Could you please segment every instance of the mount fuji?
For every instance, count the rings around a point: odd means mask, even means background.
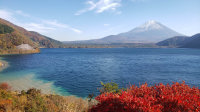
[[[118,34],[119,35],[112,35],[99,39],[88,40],[82,41],[72,41],[75,43],[97,43],[95,44],[102,43],[106,44],[117,43],[154,43],[167,39],[171,37],[178,36],[182,36],[184,35],[177,32],[171,29],[160,23],[153,20],[151,20],[127,32]],[[66,43],[68,43],[67,41]]]

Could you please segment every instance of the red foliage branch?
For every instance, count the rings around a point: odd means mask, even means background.
[[[181,83],[176,82],[171,85],[167,84],[168,85],[164,85],[161,83],[157,85],[153,86],[149,86],[146,84],[141,85],[140,87],[134,86],[132,86],[125,91],[124,92],[123,90],[121,94],[111,93],[104,93],[100,95],[95,98],[95,99],[100,102],[89,111],[94,112],[196,112],[194,111],[199,112],[200,110],[200,89],[186,85],[185,82]]]
[[[6,90],[10,90],[11,88],[11,86],[7,83],[3,82],[5,83],[1,83],[0,85],[0,89]]]

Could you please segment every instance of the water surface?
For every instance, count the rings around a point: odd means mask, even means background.
[[[149,84],[153,85],[160,82],[165,83],[172,83],[172,81],[176,81],[181,82],[183,79],[188,84],[192,86],[200,86],[200,50],[196,49],[156,48],[103,48],[91,49],[41,49],[41,54],[17,55],[13,55],[5,56],[1,57],[11,65],[0,73],[0,82],[6,81],[12,84],[15,89],[20,89],[33,87],[37,87],[46,91],[47,92],[52,92],[57,93],[63,95],[74,95],[82,97],[87,97],[91,93],[99,94],[97,88],[100,87],[100,81],[107,82],[112,81],[118,83],[121,87],[125,87],[131,84],[139,85],[146,82]]]

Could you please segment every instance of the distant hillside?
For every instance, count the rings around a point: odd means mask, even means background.
[[[177,36],[183,36],[182,34],[178,33],[167,27],[158,22],[151,20],[153,21],[149,21],[142,25],[135,28],[134,29],[124,33],[121,33],[117,35],[111,35],[100,39],[88,40],[84,41],[80,41],[64,42],[67,43],[90,43],[103,44],[120,43],[155,43],[161,41],[170,37]]]
[[[1,54],[4,53],[12,52],[7,50],[12,50],[16,48],[16,46],[23,44],[28,44],[35,48],[37,47],[37,44],[35,43],[29,38],[19,31],[20,30],[15,27],[18,27],[2,19],[0,19],[0,52]],[[15,52],[17,52],[16,50]]]
[[[195,35],[194,35],[190,37],[182,36],[173,37],[157,43],[156,45],[161,46],[174,47],[189,48],[200,48],[200,33]]]
[[[195,35],[194,35],[188,39],[188,42],[182,46],[180,47],[187,48],[200,48],[200,33],[199,33]]]
[[[186,42],[189,37],[185,36],[177,36],[170,38],[157,43],[156,45],[161,46],[177,47],[183,46]]]
[[[28,34],[25,35],[27,36],[32,40],[40,45],[39,46],[39,47],[46,48],[62,48],[66,46],[62,43],[63,42],[58,41],[46,36],[40,34],[36,32],[31,31],[30,30]]]
[[[55,48],[64,47],[64,45],[60,42],[35,32],[28,31],[23,28],[13,24],[5,20],[0,18],[0,48],[5,50],[8,49],[12,49],[19,45],[24,44],[28,44],[35,48],[41,47],[44,48]]]
[[[89,44],[85,43],[87,44],[82,43],[84,44],[77,43],[71,44],[69,43],[64,47],[69,48],[156,48],[160,47],[152,43],[119,43],[103,44]]]

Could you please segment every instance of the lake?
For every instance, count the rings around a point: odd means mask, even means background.
[[[0,82],[7,82],[16,90],[27,89],[31,87],[42,89],[44,92],[49,93],[49,92],[62,95],[74,95],[80,97],[87,97],[91,93],[98,94],[97,88],[101,87],[100,81],[107,82],[116,82],[121,87],[127,87],[131,84],[138,85],[147,82],[150,86],[161,82],[165,84],[170,82],[170,84],[174,81],[182,82],[184,80],[188,84],[192,86],[200,86],[200,49],[157,48],[107,48],[67,49],[60,49],[41,49],[41,53],[37,54],[19,55],[15,55],[1,56],[1,58],[9,63],[9,67],[0,72]]]

